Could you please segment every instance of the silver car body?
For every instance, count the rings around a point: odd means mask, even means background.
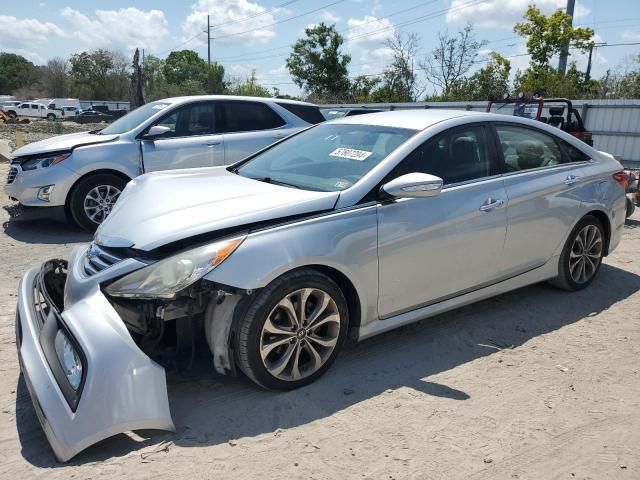
[[[129,247],[144,252],[184,239],[246,227],[247,238],[225,261],[202,279],[240,296],[264,287],[283,273],[308,265],[345,280],[354,301],[350,332],[353,338],[363,339],[424,318],[507,291],[557,276],[560,253],[571,229],[587,212],[597,215],[607,224],[609,253],[620,242],[625,216],[624,190],[611,176],[622,168],[616,160],[551,127],[524,119],[477,113],[429,110],[381,113],[339,119],[334,122],[411,128],[419,131],[351,187],[339,192],[318,192],[293,189],[238,176],[223,167],[165,172],[141,176],[128,184],[110,217],[98,228],[93,247]],[[20,349],[23,370],[50,443],[59,459],[65,461],[88,445],[122,430],[138,428],[173,429],[162,368],[139,351],[99,285],[145,266],[149,260],[124,258],[96,273],[88,275],[83,267],[88,247],[78,247],[71,256],[62,317],[90,359],[89,371],[77,412],[72,414],[50,375],[30,325],[33,320],[33,283],[39,269],[30,270],[21,281],[18,320],[23,337]],[[520,123],[555,135],[590,156],[587,161],[492,176],[460,184],[446,185],[439,195],[431,198],[404,198],[389,202],[361,201],[403,158],[432,136],[463,124]],[[206,329],[216,369],[224,374],[233,368],[227,345],[234,302],[231,307],[214,310]],[[489,197],[501,201],[488,211],[480,209]],[[570,174],[580,179],[568,186],[565,180]]]
[[[4,188],[6,195],[29,207],[64,207],[70,192],[80,179],[95,173],[115,173],[128,179],[132,179],[145,172],[182,168],[204,167],[231,164],[293,133],[311,125],[280,105],[311,105],[301,102],[277,99],[225,96],[192,96],[165,99],[157,102],[168,106],[158,109],[157,113],[125,133],[105,135],[86,132],[62,135],[29,144],[12,152],[12,164],[8,182]],[[153,141],[141,139],[141,134],[169,113],[190,103],[244,101],[265,104],[283,119],[284,125],[274,129],[160,139]],[[25,171],[20,165],[20,160],[70,151],[72,155],[60,163],[49,167]],[[54,185],[49,201],[38,198],[40,187]]]

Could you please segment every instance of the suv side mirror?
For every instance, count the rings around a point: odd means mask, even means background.
[[[171,131],[169,127],[159,125],[155,125],[149,128],[147,133],[142,136],[142,140],[148,140],[152,141],[158,138]]]
[[[443,179],[433,175],[422,173],[410,173],[401,176],[386,183],[380,188],[387,194],[396,198],[416,198],[431,197],[439,195],[443,186]]]

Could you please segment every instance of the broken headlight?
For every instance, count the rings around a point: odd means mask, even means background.
[[[245,236],[240,236],[182,252],[136,271],[116,281],[105,288],[105,292],[110,296],[137,298],[173,298],[177,292],[187,287],[205,275],[231,255],[244,240]]]

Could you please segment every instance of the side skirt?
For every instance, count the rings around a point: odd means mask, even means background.
[[[513,290],[554,278],[558,275],[558,266],[559,256],[554,256],[546,263],[540,267],[504,281],[430,305],[383,319],[378,319],[368,323],[359,329],[358,342],[381,333],[409,324],[476,302]]]

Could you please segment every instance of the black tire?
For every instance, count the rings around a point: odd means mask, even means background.
[[[605,232],[601,222],[596,217],[589,215],[585,215],[578,223],[570,233],[565,244],[559,260],[559,273],[558,277],[548,282],[557,287],[569,291],[576,291],[586,288],[593,280],[596,276],[601,266],[606,241]],[[598,231],[601,239],[600,248],[600,255],[596,262],[594,259],[595,267],[592,271],[589,267],[590,276],[584,281],[576,281],[571,273],[570,264],[570,258],[578,236],[583,230],[590,226],[595,227]]]
[[[55,121],[56,117],[54,114],[47,114],[46,119],[49,121]]]
[[[636,206],[633,202],[632,199],[627,196],[626,199],[626,217],[624,218],[629,218],[634,213]]]
[[[237,319],[237,323],[234,348],[237,365],[244,374],[257,384],[267,389],[280,390],[291,390],[309,384],[324,374],[334,361],[345,340],[349,321],[347,302],[342,291],[332,279],[323,274],[312,269],[304,268],[284,274],[256,293],[254,297],[248,297],[245,305],[238,306],[241,317]],[[284,297],[305,288],[318,289],[329,295],[334,302],[340,317],[340,323],[335,346],[321,366],[313,372],[297,380],[284,380],[271,374],[264,365],[260,354],[261,336],[265,322],[276,306]]]
[[[14,119],[17,117],[17,113],[14,111],[8,111],[7,113],[9,117],[9,118]]]
[[[89,193],[96,187],[109,186],[122,192],[128,181],[118,175],[112,174],[104,173],[90,176],[80,181],[75,187],[71,193],[69,199],[69,210],[74,221],[77,225],[90,232],[94,232],[102,221],[109,213],[105,213],[104,218],[96,218],[100,221],[93,221],[85,211],[85,199]]]

